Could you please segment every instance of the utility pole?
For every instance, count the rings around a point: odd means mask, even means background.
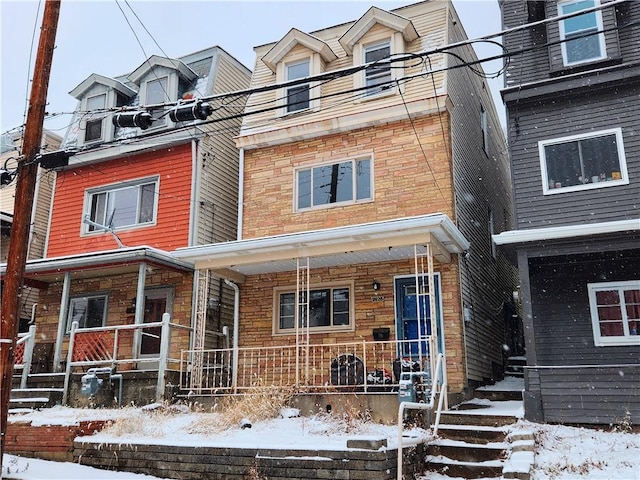
[[[61,0],[46,0],[35,65],[22,148],[23,157],[18,164],[13,223],[11,229],[10,239],[4,286],[2,294],[0,333],[0,365],[2,372],[0,379],[0,410],[1,424],[0,447],[0,470],[5,447],[9,400],[11,390],[15,355],[16,339],[18,328],[20,299],[23,283],[28,250],[28,242],[33,201],[38,169],[36,157],[40,152],[46,101]]]

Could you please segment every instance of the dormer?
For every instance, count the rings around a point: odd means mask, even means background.
[[[198,76],[195,72],[184,63],[179,60],[153,55],[126,78],[139,87],[138,103],[142,106],[159,105],[180,100],[185,92],[191,89]],[[174,126],[168,116],[166,107],[148,110],[154,119],[151,129],[158,129]]]
[[[111,109],[127,105],[135,96],[137,92],[120,81],[97,74],[92,74],[69,93],[80,102],[80,111],[85,112],[91,112],[81,117],[80,124],[80,133],[78,137],[78,145],[87,145],[109,141],[114,138],[114,128],[107,113]]]
[[[325,71],[326,65],[338,58],[334,51],[323,41],[313,36],[293,28],[263,56],[262,61],[276,76],[276,83],[282,83],[289,82],[320,74]],[[319,105],[321,93],[317,82],[304,82],[284,87],[278,91],[279,115],[286,115],[302,111],[317,109]]]
[[[353,24],[339,40],[340,44],[345,51],[352,56],[354,66],[366,64],[382,60],[405,53],[407,45],[419,37],[417,30],[411,21],[403,17],[372,6],[360,19]],[[354,89],[366,88],[362,94],[364,99],[374,98],[385,95],[396,93],[398,89],[392,84],[395,78],[402,76],[400,63],[394,63],[392,68],[388,62],[380,65],[373,65],[354,76]]]

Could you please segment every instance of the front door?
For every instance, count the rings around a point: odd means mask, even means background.
[[[420,276],[416,287],[416,276],[395,278],[395,293],[396,325],[397,339],[407,341],[401,343],[399,354],[404,357],[418,358],[420,355],[425,356],[429,354],[426,338],[431,335],[431,317],[429,295],[428,276]],[[442,334],[440,308],[440,280],[439,275],[435,275],[435,291],[436,319],[438,338],[438,349],[442,352]]]
[[[145,305],[143,323],[150,323],[161,322],[164,313],[171,313],[171,307],[172,293],[171,289],[159,289],[155,290],[149,290],[145,291]],[[155,357],[159,356],[161,341],[161,327],[155,327],[143,328],[141,337],[139,350],[140,356],[150,356]]]

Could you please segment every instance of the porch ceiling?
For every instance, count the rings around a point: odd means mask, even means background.
[[[39,288],[45,288],[48,283],[62,281],[66,272],[72,272],[74,278],[91,278],[118,275],[137,271],[140,263],[146,263],[153,268],[153,266],[187,272],[191,272],[195,269],[190,262],[176,259],[166,252],[145,246],[106,251],[87,253],[67,256],[32,260],[27,261],[25,272],[25,284]],[[6,272],[6,264],[1,264],[0,269],[0,274],[3,279]]]
[[[243,275],[251,275],[296,270],[296,258],[310,257],[311,268],[383,262],[413,258],[415,244],[421,253],[426,251],[425,245],[431,245],[436,259],[442,263],[451,262],[451,254],[461,253],[469,248],[469,243],[448,216],[441,214],[428,215],[312,231],[177,249],[172,253],[176,258],[192,261],[197,269],[210,269]]]

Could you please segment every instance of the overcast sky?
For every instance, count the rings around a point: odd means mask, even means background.
[[[72,112],[78,102],[67,93],[93,73],[113,77],[133,71],[152,54],[179,57],[217,44],[252,70],[255,61],[253,47],[279,40],[293,27],[308,32],[358,19],[373,5],[387,10],[418,2],[412,1],[372,0],[312,1],[250,1],[72,0],[62,0],[48,95],[48,113]],[[0,0],[1,33],[0,110],[0,134],[24,124],[29,87],[44,7],[44,0]],[[501,31],[498,0],[453,0],[469,39]],[[63,136],[71,115],[62,115],[45,122],[45,127]],[[499,102],[498,90],[502,87],[502,78],[490,82],[494,98]],[[494,47],[479,53],[486,56],[498,53]],[[504,109],[501,103],[496,106],[502,116]]]

